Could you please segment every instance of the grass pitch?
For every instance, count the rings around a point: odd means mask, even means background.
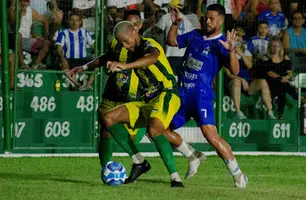
[[[306,200],[306,162],[305,157],[285,156],[238,156],[236,157],[243,171],[248,175],[249,181],[249,185],[245,190],[239,189],[233,187],[233,181],[222,161],[217,156],[209,156],[207,160],[200,166],[198,174],[189,180],[184,180],[185,189],[170,188],[170,183],[168,174],[160,158],[158,157],[148,159],[151,164],[152,168],[150,172],[144,175],[134,184],[122,185],[118,187],[105,186],[100,179],[100,168],[98,158],[61,158],[57,157],[45,158],[0,158],[0,200],[7,200],[30,199],[28,200],[55,199],[78,199],[133,200],[161,199],[174,200],[192,200],[197,199],[208,200],[225,199],[223,200],[235,199],[254,199],[258,200],[263,199],[275,199],[279,200],[296,199]],[[176,157],[177,164],[180,175],[183,178],[187,169],[187,161],[182,157]],[[113,160],[123,163],[129,174],[131,161],[128,157],[115,157]]]

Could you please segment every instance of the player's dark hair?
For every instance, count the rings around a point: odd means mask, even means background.
[[[128,16],[133,15],[138,16],[141,20],[141,16],[139,11],[138,10],[134,10],[133,9],[129,10],[126,10],[124,13],[124,15],[123,20],[127,20]]]
[[[225,10],[224,6],[223,6],[220,4],[212,4],[208,6],[206,10],[208,11],[211,10],[209,11],[214,11],[218,12],[218,14],[223,16],[224,18],[225,16]]]

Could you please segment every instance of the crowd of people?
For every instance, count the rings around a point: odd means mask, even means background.
[[[259,90],[270,119],[284,119],[284,100],[286,96],[279,94],[278,89],[284,87],[290,87],[290,91],[295,91],[290,82],[293,74],[306,72],[302,64],[306,57],[305,2],[300,0],[291,0],[287,1],[277,0],[224,0],[226,13],[224,30],[236,29],[237,37],[235,50],[240,66],[240,73],[234,76],[229,70],[225,69],[225,87],[231,96],[235,107],[237,119],[246,119],[247,117],[241,109],[240,104],[241,93],[248,95],[255,95]],[[94,20],[96,14],[95,1],[79,0],[20,0],[20,29],[15,32],[16,0],[8,0],[10,32],[10,48],[14,50],[14,35],[18,34],[20,42],[18,56],[20,69],[61,69],[67,72],[74,67],[82,65],[91,60],[95,46],[94,35],[95,31]],[[171,18],[169,6],[178,8],[181,20],[178,30],[178,36],[196,29],[201,29],[205,24],[204,15],[208,6],[218,1],[212,0],[198,0],[197,2],[188,0],[122,0],[116,1],[105,1],[104,9],[105,35],[105,47],[113,37],[113,29],[118,22],[123,20],[124,14],[127,10],[136,10],[140,12],[141,20],[135,24],[139,26],[139,32],[145,37],[153,38],[163,47],[176,77],[180,76],[186,48],[170,47],[166,40],[171,24]],[[271,99],[276,96],[279,100],[278,109],[278,117],[274,116]],[[86,85],[80,85],[74,81],[79,90],[90,90],[93,80],[92,76]],[[279,58],[275,59],[272,52],[273,48],[272,41],[276,41],[278,37],[278,44]],[[12,75],[14,62],[13,51],[10,51],[10,70]],[[31,63],[26,62],[25,55],[30,53],[34,59]],[[13,89],[14,78],[11,74],[11,81],[10,88]],[[274,68],[268,67],[268,62],[276,64]],[[274,81],[275,77],[281,81]],[[286,88],[279,91],[287,91]],[[281,69],[281,65],[286,67]],[[291,96],[296,98],[296,94]]]

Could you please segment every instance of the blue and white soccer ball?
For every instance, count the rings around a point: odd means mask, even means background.
[[[102,168],[101,175],[102,182],[110,186],[118,186],[122,184],[123,184],[127,177],[127,175],[126,170],[122,164],[118,162],[110,161]]]

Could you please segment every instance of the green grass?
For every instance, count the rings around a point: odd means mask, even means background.
[[[249,178],[249,185],[245,190],[234,188],[232,179],[229,174],[222,161],[217,156],[209,156],[208,158],[200,168],[197,175],[190,180],[184,181],[185,189],[174,189],[169,187],[170,183],[166,170],[162,163],[160,158],[148,158],[152,168],[150,172],[142,176],[135,184],[123,185],[116,187],[105,186],[100,179],[100,169],[98,158],[0,158],[0,199],[4,200],[31,199],[29,200],[44,199],[94,199],[117,200],[159,199],[176,200],[182,199],[186,200],[201,199],[203,200],[228,199],[270,199],[284,200],[291,199],[306,199],[306,162],[304,157],[259,156],[237,156],[240,166],[247,174]],[[187,161],[182,157],[176,157],[179,172],[183,178],[187,168]],[[129,158],[117,158],[113,159],[122,162],[129,172],[131,162]]]

